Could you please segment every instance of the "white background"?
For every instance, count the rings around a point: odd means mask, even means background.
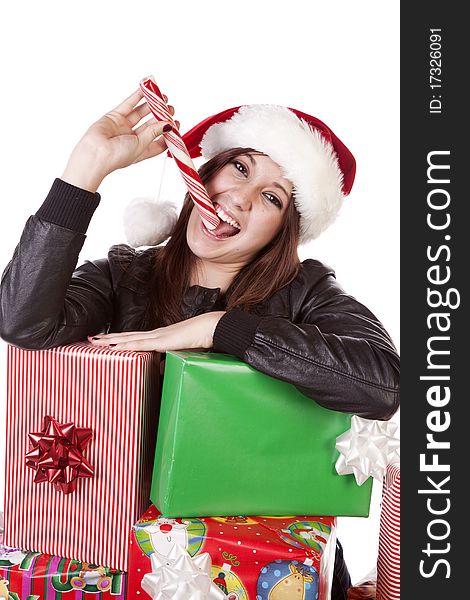
[[[334,267],[340,284],[380,318],[399,347],[399,111],[399,16],[397,3],[339,0],[334,2],[296,1],[221,2],[217,0],[158,2],[90,1],[67,3],[55,0],[39,3],[33,1],[10,3],[2,9],[0,34],[1,76],[0,113],[1,117],[2,231],[0,242],[0,269],[6,267],[28,216],[35,212],[45,197],[55,177],[60,177],[72,148],[90,124],[133,92],[142,78],[152,73],[176,109],[182,133],[210,114],[244,103],[276,103],[290,106],[314,115],[327,123],[355,154],[358,165],[356,182],[338,221],[318,240],[301,249],[301,258],[314,257]],[[127,202],[136,195],[152,196],[159,193],[162,166],[165,162],[164,195],[181,198],[183,191],[169,161],[159,157],[111,174],[101,185],[102,202],[92,221],[80,259],[104,257],[110,244],[125,241],[120,217]],[[376,564],[380,486],[375,484],[370,519],[340,518],[339,532],[354,583]],[[5,409],[5,343],[0,343],[0,411]],[[3,474],[0,469],[0,493],[3,486]]]

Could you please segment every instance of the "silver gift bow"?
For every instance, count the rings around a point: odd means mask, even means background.
[[[144,575],[141,585],[144,590],[155,600],[222,600],[227,598],[223,591],[211,581],[211,559],[208,553],[199,554],[191,558],[187,551],[181,546],[176,543],[167,557],[155,551],[151,556],[152,572]]]
[[[396,463],[399,459],[399,451],[400,441],[395,435],[398,428],[396,423],[389,421],[380,421],[364,419],[355,415],[351,419],[351,429],[337,437],[336,448],[340,453],[336,463],[336,471],[340,474],[354,474],[357,484],[361,485],[371,476],[382,482],[388,464]]]

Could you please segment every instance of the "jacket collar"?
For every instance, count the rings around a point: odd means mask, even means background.
[[[192,285],[187,291],[182,302],[182,309],[184,317],[187,318],[218,308],[222,309],[223,299],[220,288],[208,288],[197,285]]]

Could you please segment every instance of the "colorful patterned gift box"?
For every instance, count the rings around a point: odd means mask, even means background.
[[[0,599],[9,600],[125,600],[127,584],[126,574],[122,572],[105,568],[100,566],[43,554],[27,552],[3,546],[0,542]]]
[[[87,563],[104,564],[123,571],[127,570],[129,530],[150,503],[149,493],[159,407],[159,354],[150,352],[125,352],[93,347],[85,342],[43,351],[30,351],[12,347],[8,348],[8,375],[5,507],[5,544],[46,554],[73,558]]]
[[[358,487],[353,475],[340,475],[336,472],[335,463],[339,455],[335,447],[336,437],[351,427],[351,415],[325,409],[298,391],[294,386],[268,376],[227,355],[207,353],[167,352],[151,500],[167,516],[262,514],[268,515],[301,514],[368,516],[372,479]]]
[[[211,581],[225,593],[228,600],[326,600],[329,596],[334,564],[336,537],[336,518],[330,517],[255,516],[188,518],[171,519],[163,517],[153,505],[135,525],[131,537],[131,554],[128,578],[128,588],[132,598],[149,597],[142,589],[142,579],[152,570],[150,557],[155,553],[169,557],[177,544],[185,549],[191,557],[208,552],[211,559]],[[175,592],[174,600],[179,600],[179,595]]]

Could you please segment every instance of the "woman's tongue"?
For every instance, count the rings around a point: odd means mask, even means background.
[[[239,229],[220,219],[220,223],[217,228],[210,230],[213,234],[219,237],[229,237],[233,236],[238,233],[239,233]]]

